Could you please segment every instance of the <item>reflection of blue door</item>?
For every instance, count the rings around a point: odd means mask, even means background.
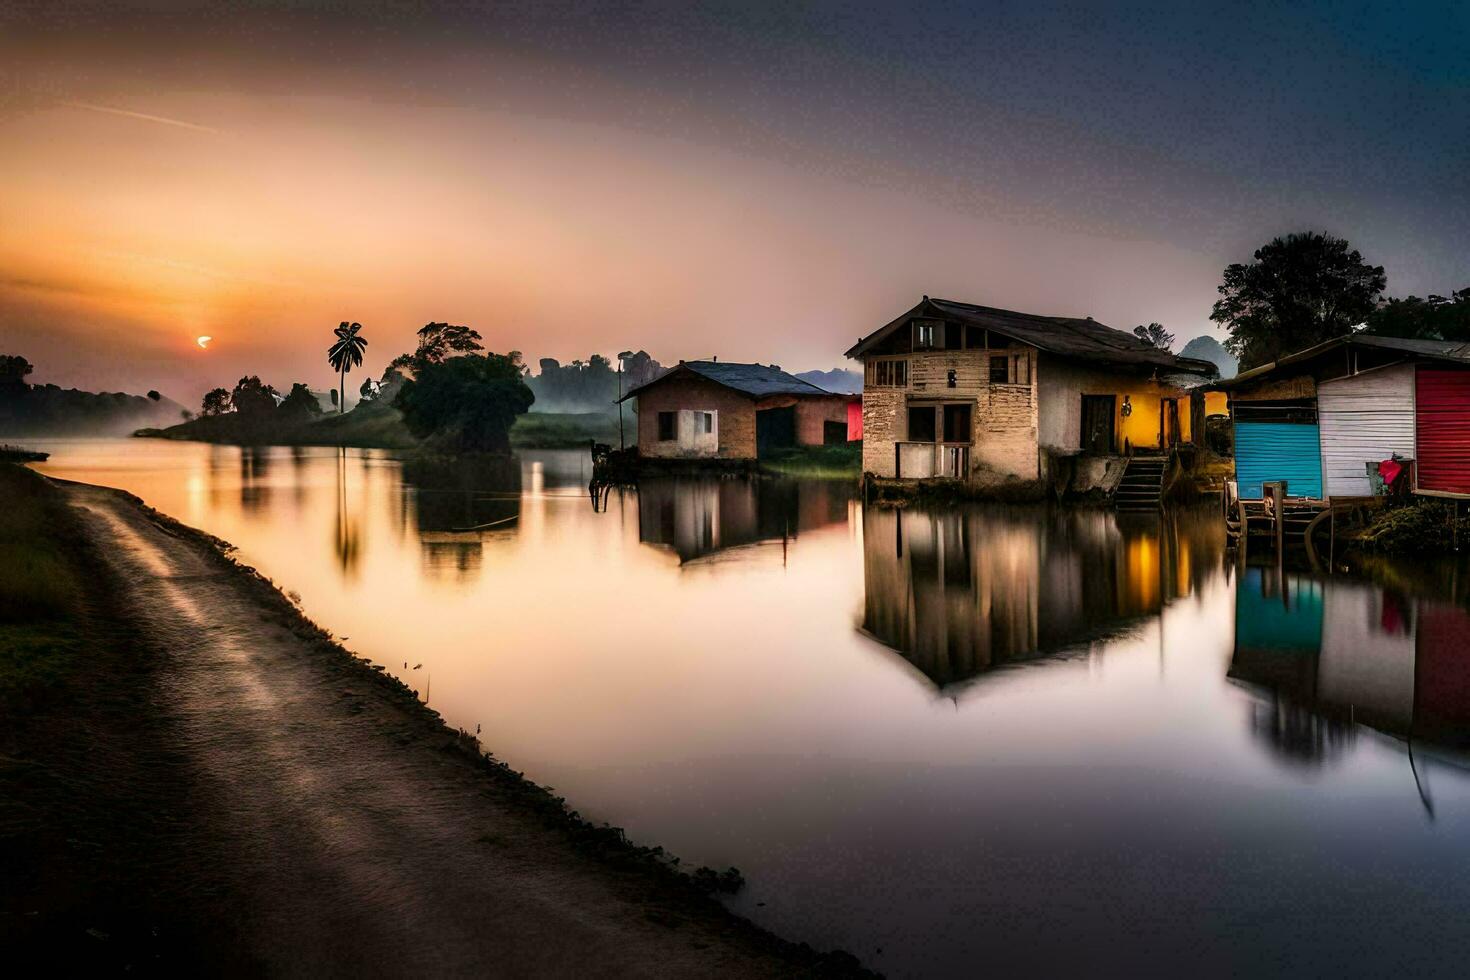
[[[1239,496],[1244,499],[1258,499],[1262,497],[1262,482],[1286,480],[1288,496],[1322,497],[1323,493],[1318,424],[1314,423],[1266,422],[1237,422],[1235,426],[1235,465]]]

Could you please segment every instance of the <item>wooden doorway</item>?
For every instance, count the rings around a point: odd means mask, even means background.
[[[1160,448],[1168,448],[1178,444],[1181,438],[1180,429],[1180,416],[1178,400],[1174,399],[1160,399]]]
[[[972,443],[972,410],[970,404],[944,404],[943,409],[943,441],[947,443]]]
[[[791,447],[796,444],[796,423],[794,406],[761,410],[756,412],[756,427],[757,457],[765,457],[770,451]]]
[[[1116,395],[1081,395],[1081,447],[1084,452],[1103,454],[1113,454],[1116,443]]]

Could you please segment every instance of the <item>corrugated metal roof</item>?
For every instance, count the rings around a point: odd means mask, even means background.
[[[1197,374],[1213,374],[1216,369],[1211,362],[1180,357],[1151,345],[1130,333],[1110,327],[1090,319],[1031,314],[947,300],[925,297],[916,307],[861,340],[846,352],[848,357],[857,357],[917,316],[934,316],[984,328],[1055,354],[1092,361],[1164,368],[1170,371]]]
[[[1470,343],[1389,337],[1355,333],[1332,339],[1306,349],[1286,355],[1272,362],[1243,371],[1233,378],[1213,383],[1212,389],[1226,390],[1254,383],[1280,368],[1297,364],[1344,346],[1355,346],[1399,351],[1427,359],[1470,364]]]
[[[634,397],[641,391],[666,379],[680,371],[687,371],[755,398],[760,398],[778,395],[844,397],[827,391],[771,365],[710,361],[686,361],[672,367],[658,376],[626,393],[620,401]]]

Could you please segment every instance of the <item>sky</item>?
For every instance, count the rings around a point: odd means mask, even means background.
[[[12,0],[0,4],[0,352],[25,354],[37,367],[32,380],[108,390],[160,390],[184,402],[250,372],[278,386],[335,382],[324,353],[340,320],[361,321],[373,376],[430,320],[469,324],[492,349],[563,360],[642,347],[664,362],[716,355],[801,370],[842,366],[845,348],[928,295],[1039,313],[1085,316],[1122,328],[1158,320],[1179,337],[1224,336],[1208,319],[1222,270],[1276,235],[1313,228],[1342,236],[1387,271],[1390,295],[1442,293],[1470,283],[1470,5],[1243,4],[853,3],[378,3],[150,4]]]

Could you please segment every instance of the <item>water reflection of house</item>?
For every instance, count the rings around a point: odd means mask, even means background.
[[[960,682],[1003,664],[1032,658],[1112,634],[1161,609],[1164,602],[1191,591],[1206,567],[1217,560],[1223,543],[1207,517],[1121,519],[1105,511],[1042,512],[1034,509],[975,508],[931,512],[866,509],[863,516],[865,591],[863,629],[897,651],[940,688]]]
[[[1463,750],[1470,747],[1470,613],[1451,605],[1409,598],[1366,582],[1334,579],[1321,581],[1256,567],[1246,568],[1238,583],[1236,601],[1236,644],[1228,677],[1261,690],[1271,698],[1269,713],[1290,726],[1273,731],[1257,729],[1287,756],[1319,762],[1350,740],[1349,725],[1362,724],[1391,735]]]
[[[639,542],[669,548],[685,563],[728,549],[763,542],[783,542],[803,532],[845,520],[852,489],[844,484],[831,482],[760,479],[665,478],[640,480],[638,492]]]

